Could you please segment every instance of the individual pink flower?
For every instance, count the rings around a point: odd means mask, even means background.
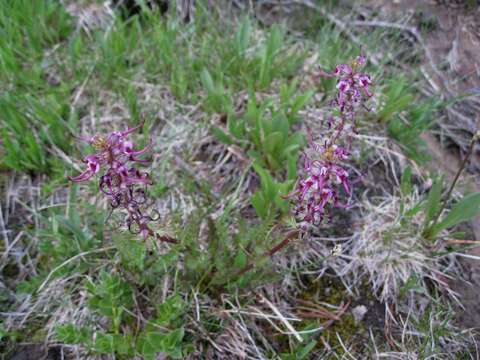
[[[334,74],[338,76],[339,75],[351,75],[352,73],[352,69],[349,65],[343,64],[339,64],[341,65],[337,65],[335,69]]]

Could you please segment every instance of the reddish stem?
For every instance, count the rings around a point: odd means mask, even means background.
[[[148,234],[153,237],[160,241],[169,243],[174,244],[178,244],[178,240],[175,239],[167,235],[160,235],[149,228],[148,229]]]
[[[271,249],[263,253],[262,257],[271,257],[276,253],[288,245],[290,241],[298,236],[299,232],[299,230],[291,230],[281,242],[276,245]],[[248,264],[236,274],[236,277],[239,277],[243,275],[254,267],[256,265],[252,262]]]

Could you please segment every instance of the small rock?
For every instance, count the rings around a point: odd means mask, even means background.
[[[368,311],[366,306],[362,305],[359,305],[352,309],[352,314],[356,323],[361,322],[367,312]]]

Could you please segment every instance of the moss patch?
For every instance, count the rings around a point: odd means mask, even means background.
[[[380,310],[383,309],[382,305],[375,300],[369,289],[368,283],[363,284],[360,296],[356,297],[349,294],[339,279],[335,277],[323,276],[320,280],[306,279],[310,284],[307,290],[300,295],[299,299],[317,303],[322,302],[337,306],[351,302],[345,313],[341,316],[339,321],[333,321],[324,331],[317,333],[314,339],[318,341],[317,345],[317,349],[325,349],[324,340],[336,354],[343,354],[344,350],[339,340],[339,336],[344,346],[358,354],[368,353],[366,345],[369,343],[369,328],[373,330],[375,335],[381,335],[383,312]],[[365,305],[368,311],[363,320],[357,323],[352,315],[351,310],[358,305]],[[319,326],[327,321],[326,319],[319,319],[317,320],[304,320],[299,328],[315,325]]]

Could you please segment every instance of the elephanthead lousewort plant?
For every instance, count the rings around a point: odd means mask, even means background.
[[[70,181],[79,182],[87,181],[99,174],[99,190],[108,197],[112,212],[117,209],[123,209],[125,214],[124,224],[133,234],[140,234],[145,239],[152,236],[162,241],[175,242],[175,240],[165,236],[160,236],[153,231],[148,223],[158,220],[160,216],[158,211],[150,209],[152,204],[147,195],[147,187],[153,183],[148,172],[141,171],[136,167],[150,162],[138,157],[145,154],[151,148],[151,143],[141,150],[135,150],[135,144],[127,137],[132,133],[142,127],[144,123],[121,132],[115,131],[105,137],[98,135],[91,137],[79,137],[80,140],[85,141],[93,146],[96,152],[85,157],[83,161],[87,167],[85,171],[74,177],[69,177]]]
[[[307,229],[309,225],[318,225],[326,216],[330,216],[329,207],[345,208],[349,206],[348,201],[344,203],[339,200],[341,189],[350,198],[352,191],[352,185],[349,179],[349,171],[342,165],[348,158],[350,153],[352,135],[355,131],[356,117],[359,107],[363,107],[368,110],[364,102],[373,95],[368,88],[371,84],[371,78],[368,74],[358,71],[365,65],[366,59],[362,54],[356,58],[351,64],[344,64],[338,65],[333,73],[323,73],[324,76],[337,78],[336,95],[331,104],[333,108],[332,114],[327,118],[327,129],[316,142],[309,131],[307,148],[303,153],[303,175],[297,182],[295,189],[286,197],[294,201],[294,213],[302,229]]]

